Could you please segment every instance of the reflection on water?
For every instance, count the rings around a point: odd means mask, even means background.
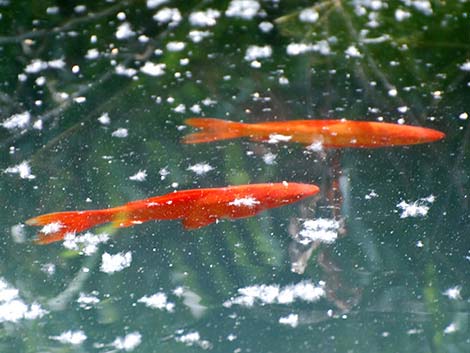
[[[0,351],[5,352],[76,352],[157,351],[280,352],[307,350],[350,352],[377,351],[465,351],[468,344],[468,277],[470,269],[468,205],[468,100],[470,61],[468,53],[468,2],[394,1],[321,1],[313,4],[271,1],[190,2],[149,0],[118,2],[108,1],[72,3],[5,1],[0,3],[1,88],[0,93],[1,198],[3,239],[0,264]],[[27,219],[47,212],[102,209],[181,190],[286,181],[319,185],[319,195],[247,218],[221,221],[188,233],[177,221],[150,222],[125,229],[106,226],[68,237],[64,242],[40,247],[32,242],[35,231],[24,223]],[[278,131],[270,132],[266,138],[222,140],[200,145],[181,144],[182,138],[197,131],[184,122],[191,117],[210,117],[253,124],[270,121],[336,119],[394,123],[435,129],[446,133],[446,139],[431,144],[375,149],[325,149],[321,141],[305,148]]]

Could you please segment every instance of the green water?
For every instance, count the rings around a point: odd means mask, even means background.
[[[153,8],[152,1],[7,1],[0,1],[0,149],[0,231],[0,352],[100,352],[123,351],[148,352],[394,352],[469,352],[470,344],[468,315],[470,255],[468,115],[470,111],[470,5],[468,1],[246,1],[244,12],[236,11],[237,1],[168,1]],[[282,181],[313,183],[321,188],[320,196],[237,221],[224,220],[199,230],[185,231],[178,221],[151,222],[128,228],[94,228],[93,233],[107,232],[111,238],[89,255],[65,248],[62,243],[40,246],[33,244],[36,229],[23,224],[30,217],[54,211],[108,207],[177,190]],[[183,122],[191,116],[207,116],[247,122],[325,118],[398,122],[429,127],[446,132],[445,140],[431,144],[395,148],[310,151],[294,143],[268,144],[243,139],[185,146],[179,140],[191,130]],[[337,240],[329,244],[317,242],[302,246],[292,240],[303,228],[305,219],[338,221]],[[279,299],[276,290],[290,292],[303,286],[315,286],[322,294],[316,301],[294,295],[291,301]],[[106,255],[128,254],[129,266],[112,273],[102,271]],[[236,303],[247,286],[260,290],[264,284],[264,297],[247,306]],[[160,309],[145,306],[145,299],[159,292]],[[401,203],[415,204],[423,213],[407,216]],[[24,125],[10,127],[13,114],[24,114]],[[189,168],[201,164],[213,168],[200,176]],[[263,47],[258,57],[252,56],[250,46]],[[162,64],[148,74],[145,63]],[[131,180],[140,171],[145,171],[145,180]],[[300,267],[292,267],[301,254]]]

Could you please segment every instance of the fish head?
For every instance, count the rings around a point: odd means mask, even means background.
[[[365,141],[364,145],[368,145],[367,140],[368,140],[372,147],[400,146],[411,145],[434,142],[442,139],[446,136],[443,132],[433,129],[423,127],[397,124],[372,122],[374,123],[369,123],[369,131],[365,130],[366,134],[364,134]]]

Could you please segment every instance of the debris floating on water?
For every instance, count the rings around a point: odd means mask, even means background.
[[[171,302],[168,302],[167,296],[164,292],[159,292],[150,296],[145,296],[139,299],[138,302],[144,304],[148,307],[161,310],[165,310],[169,312],[171,312],[174,310],[175,304]]]
[[[422,217],[426,216],[430,208],[430,204],[431,204],[435,201],[435,197],[433,195],[427,196],[429,197],[419,199],[419,200],[409,203],[403,200],[396,206],[402,209],[402,214],[401,212],[400,218],[416,217]]]
[[[78,345],[84,342],[87,338],[87,337],[84,332],[80,330],[74,331],[69,330],[64,332],[57,336],[50,336],[49,338],[53,340],[56,340],[64,344],[67,344]]]
[[[187,169],[193,172],[198,175],[203,175],[209,172],[214,169],[212,166],[206,163],[197,163],[197,164],[189,166]]]
[[[14,174],[19,174],[20,178],[23,179],[34,179],[37,177],[31,173],[31,168],[28,162],[27,161],[23,161],[23,162],[19,164],[12,167],[9,167],[5,169],[5,173]]]
[[[288,304],[292,303],[297,299],[309,302],[317,301],[325,295],[324,284],[321,282],[317,287],[309,281],[303,281],[299,283],[282,287],[276,284],[272,285],[256,285],[240,288],[238,290],[239,296],[233,297],[223,303],[224,306],[228,308],[234,305],[238,305],[250,307],[256,303],[265,304]]]
[[[102,256],[102,262],[100,268],[101,272],[110,273],[118,272],[130,266],[132,259],[132,254],[130,251],[126,253],[119,253],[112,255],[106,252]]]
[[[296,314],[289,314],[289,315],[285,317],[281,317],[279,320],[279,323],[286,325],[288,325],[294,328],[298,326],[298,315]]]

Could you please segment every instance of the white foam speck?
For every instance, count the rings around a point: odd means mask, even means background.
[[[453,286],[455,287],[448,288],[443,294],[449,298],[450,299],[454,300],[458,300],[462,299],[461,295],[461,291],[462,287],[460,286]]]
[[[31,173],[31,168],[28,162],[27,161],[23,161],[23,162],[19,164],[12,167],[9,167],[5,169],[5,173],[13,174],[17,174],[19,175],[21,179],[35,179],[36,176]]]
[[[78,345],[84,342],[87,338],[87,337],[84,332],[80,330],[74,331],[69,330],[62,333],[58,336],[51,336],[48,338],[55,340],[56,340],[64,344],[67,344]]]
[[[227,204],[240,207],[242,206],[253,207],[258,204],[260,204],[260,202],[256,199],[253,197],[252,197],[246,196],[248,197],[238,198],[237,198]]]
[[[159,170],[160,178],[161,180],[165,180],[165,179],[170,173],[168,169],[166,168],[168,167],[164,167]]]
[[[58,6],[50,6],[52,7],[47,7],[46,9],[46,13],[50,15],[54,15],[59,13],[59,9],[60,10]]]
[[[206,163],[197,163],[197,164],[189,166],[187,169],[193,172],[198,175],[203,175],[214,169],[213,167]]]
[[[77,96],[79,97],[75,97],[74,96],[73,101],[76,103],[80,104],[86,102],[86,97],[82,96]]]
[[[64,68],[66,64],[64,59],[62,58],[58,58],[60,59],[56,59],[48,61],[47,64],[48,67],[56,69],[60,69]]]
[[[19,296],[19,291],[15,288],[11,287],[3,278],[0,278],[0,323],[7,322],[16,322],[23,319],[28,319],[30,320],[40,318],[48,312],[41,308],[40,304],[34,303],[28,306]]]
[[[139,170],[137,173],[129,177],[130,180],[135,181],[145,181],[147,176],[147,174],[146,170]]]
[[[446,334],[450,334],[455,332],[459,330],[457,323],[453,322],[447,326],[444,330],[445,335]]]
[[[126,22],[123,23],[119,25],[115,34],[116,38],[119,40],[121,40],[129,38],[135,35],[135,32],[133,31],[131,26],[130,23]]]
[[[310,8],[302,10],[299,14],[299,19],[301,22],[312,23],[316,22],[319,18],[319,16],[318,12],[313,9]]]
[[[289,79],[287,77],[283,76],[282,76],[280,77],[279,77],[278,81],[280,85],[288,85],[289,83]]]
[[[463,120],[467,120],[469,115],[468,114],[467,112],[462,112],[464,113],[459,114],[459,119]]]
[[[359,50],[355,46],[351,45],[346,49],[345,53],[347,56],[357,58],[362,57],[362,55]]]
[[[4,121],[2,122],[2,126],[7,129],[22,129],[28,126],[29,123],[31,118],[31,114],[27,111],[24,111],[26,112],[11,115],[11,116]]]
[[[180,11],[176,8],[171,8],[165,7],[158,11],[153,17],[154,20],[162,24],[167,23],[171,26],[176,26],[182,19],[182,17]]]
[[[152,76],[160,76],[164,74],[165,72],[166,65],[163,63],[157,63],[157,64],[150,62],[146,62],[139,70],[145,74]]]
[[[396,206],[402,209],[402,214],[401,212],[400,218],[416,217],[422,217],[426,216],[430,208],[430,204],[434,202],[435,198],[433,195],[427,196],[429,197],[419,199],[419,200],[409,203],[403,200]]]
[[[318,52],[323,55],[330,55],[331,51],[329,43],[325,40],[321,40],[315,44],[297,43],[291,43],[287,46],[286,51],[288,55],[294,56],[313,51]]]
[[[142,340],[142,335],[138,332],[132,332],[123,337],[118,337],[113,341],[114,342],[110,345],[119,350],[131,351],[135,349],[140,344]]]
[[[200,334],[196,331],[191,332],[184,334],[183,335],[184,330],[178,330],[177,333],[181,336],[176,336],[175,339],[178,343],[179,342],[183,343],[189,346],[197,345],[203,349],[207,350],[212,348],[212,344],[209,341],[201,339]]]
[[[48,68],[48,63],[43,61],[39,59],[34,59],[25,67],[24,71],[27,73],[37,73],[42,70],[44,70]]]
[[[257,59],[266,58],[271,57],[272,53],[272,47],[269,45],[261,46],[253,45],[252,45],[247,48],[246,53],[244,59],[247,61],[251,61]]]
[[[190,107],[190,111],[195,114],[197,114],[201,113],[202,110],[199,104],[195,104]]]
[[[181,103],[182,104],[180,104],[173,108],[173,111],[177,113],[185,113],[186,111],[186,107],[185,105]]]
[[[168,0],[147,0],[146,3],[147,8],[150,9],[154,9],[163,4],[168,2]]]
[[[280,134],[270,134],[269,137],[268,143],[275,144],[281,142],[287,142],[291,140],[293,136],[289,136]]]
[[[78,251],[84,255],[89,256],[95,253],[98,249],[98,245],[102,243],[106,243],[109,239],[109,235],[105,233],[95,234],[87,232],[82,235],[77,235],[74,233],[67,233],[64,238],[63,246],[70,250]]]
[[[203,100],[202,99],[202,104],[205,106],[215,106],[213,105],[217,104],[217,101],[213,99],[212,99],[209,97],[208,97]]]
[[[409,107],[405,106],[401,106],[397,108],[397,111],[401,113],[406,113],[409,109]]]
[[[460,70],[468,72],[469,70],[470,72],[470,60],[467,60],[467,61],[459,66]]]
[[[201,27],[208,26],[213,26],[216,24],[216,20],[220,17],[220,13],[218,10],[212,9],[209,8],[204,11],[198,11],[191,13],[189,17],[189,21],[192,26],[197,26]]]
[[[166,46],[167,50],[171,51],[172,52],[176,52],[181,51],[185,48],[186,44],[184,42],[176,41],[169,41]]]
[[[293,56],[298,55],[311,51],[313,51],[313,46],[312,44],[298,43],[290,43],[287,47],[287,49],[286,50],[288,55],[292,55]]]
[[[212,33],[208,31],[192,30],[191,30],[188,35],[188,36],[192,42],[197,43],[201,42],[203,39],[209,37],[211,34]]]
[[[265,21],[264,21],[259,24],[259,28],[262,32],[267,33],[271,31],[274,27],[274,26],[271,22]]]
[[[118,64],[115,68],[115,73],[118,75],[130,77],[132,77],[136,75],[138,71],[136,69],[132,68],[125,67],[124,65]]]
[[[258,1],[252,0],[232,0],[229,4],[228,8],[224,14],[228,17],[242,18],[240,19],[250,20],[255,17],[260,9],[260,5]]]
[[[37,120],[33,123],[33,128],[37,130],[42,130],[43,126],[43,120],[39,119]]]
[[[74,9],[75,13],[79,14],[84,13],[87,11],[87,7],[84,5],[78,5],[74,7]]]
[[[338,234],[338,230],[340,226],[339,222],[333,219],[320,218],[316,219],[310,219],[303,222],[303,227],[300,232],[296,235],[294,239],[298,242],[305,245],[309,244],[315,241],[318,241],[329,244],[333,243],[337,238]]]
[[[87,54],[86,52],[85,58],[89,60],[93,60],[98,58],[100,54],[98,50],[99,49],[93,48],[89,49],[88,48]]]
[[[428,16],[433,14],[431,3],[429,0],[403,0],[406,5],[414,7],[417,10],[423,14]]]
[[[281,317],[279,320],[279,323],[286,325],[288,325],[294,328],[298,326],[298,315],[296,314],[289,314],[289,315],[285,317]]]
[[[77,302],[81,308],[88,310],[100,302],[99,298],[94,294],[92,294],[80,293],[79,297],[77,300]]]
[[[396,90],[398,89],[392,88],[390,90],[389,88],[388,94],[390,97],[394,97],[397,96],[398,91]]]
[[[111,121],[109,114],[110,113],[104,112],[97,120],[103,125],[109,125]]]
[[[159,293],[154,294],[149,297],[145,296],[139,299],[138,302],[144,304],[148,307],[161,310],[165,310],[171,312],[174,310],[175,304],[168,301],[166,294],[162,292],[157,292]]]
[[[277,156],[276,154],[270,152],[266,152],[268,153],[264,154],[262,158],[265,164],[270,165],[271,165],[275,164]]]
[[[35,83],[39,86],[43,86],[46,82],[46,78],[43,76],[38,77],[35,81]]]
[[[39,59],[34,59],[25,67],[24,72],[29,74],[33,73],[37,73],[48,68],[61,69],[65,67],[65,63],[64,59],[60,58],[61,59],[56,59],[49,61],[43,61]]]
[[[233,297],[223,303],[224,307],[230,307],[233,305],[238,305],[250,307],[257,303],[262,305],[269,304],[290,304],[297,300],[301,300],[309,302],[317,301],[326,294],[323,285],[315,286],[310,281],[303,281],[296,284],[283,287],[276,285],[255,285],[238,289],[239,296]]]
[[[130,251],[126,253],[118,253],[114,255],[105,252],[102,256],[102,262],[100,268],[101,272],[110,273],[118,272],[130,266],[132,259],[132,254]]]
[[[372,190],[368,193],[370,194],[368,194],[363,197],[367,200],[371,200],[369,199],[375,198],[379,196],[374,190]]]
[[[111,135],[114,137],[121,138],[126,138],[128,135],[128,129],[124,128],[120,128],[114,131],[113,131]]]
[[[400,9],[396,9],[395,12],[395,19],[399,22],[403,21],[407,19],[412,16],[411,15],[410,12],[409,12],[405,10]]]
[[[63,224],[59,222],[54,222],[47,224],[43,227],[42,226],[41,232],[45,234],[46,235],[58,232],[59,230],[63,228]]]

